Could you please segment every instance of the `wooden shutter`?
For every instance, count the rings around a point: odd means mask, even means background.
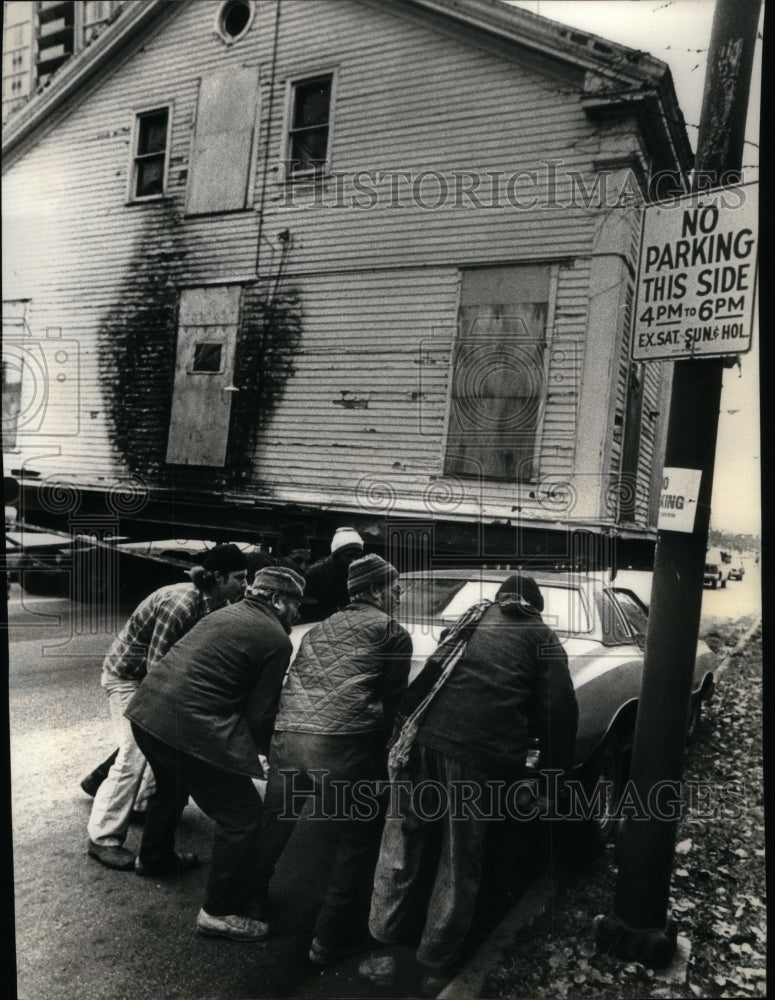
[[[537,427],[545,392],[545,339],[550,283],[550,267],[525,266],[493,268],[463,272],[458,337],[453,358],[452,388],[445,461],[445,473],[517,482],[532,477]]]
[[[241,286],[219,286],[208,288],[189,289],[181,291],[174,388],[166,462],[172,464],[224,467],[227,449],[232,393],[224,390],[232,384]],[[214,351],[219,355],[219,366],[201,362],[203,357],[210,361]]]
[[[256,114],[258,70],[254,68],[228,68],[201,79],[196,120],[196,127],[189,169],[187,212],[191,214],[239,209],[246,207]]]

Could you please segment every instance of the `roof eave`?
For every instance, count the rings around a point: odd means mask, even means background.
[[[628,79],[634,84],[647,82],[657,85],[667,70],[666,64],[644,52],[614,43],[585,31],[577,30],[549,19],[509,5],[502,0],[399,0],[403,3],[455,20],[468,26],[493,34],[536,52],[574,64],[580,69],[589,70],[623,80]],[[584,42],[575,42],[573,38],[583,38]]]
[[[692,168],[693,156],[668,65],[647,53],[614,43],[585,31],[578,31],[566,25],[509,5],[502,0],[398,0],[404,4],[455,20],[465,26],[491,34],[511,43],[574,66],[585,73],[585,93],[581,101],[589,116],[620,113],[628,107],[637,111],[644,128],[644,135],[658,144],[654,152],[663,165],[686,173]],[[591,82],[596,91],[588,89]]]
[[[110,66],[116,54],[144,29],[165,7],[170,6],[170,0],[140,0],[136,5],[127,5],[118,19],[90,45],[77,55],[71,57],[54,76],[51,81],[4,124],[2,140],[2,152],[4,157],[10,154],[47,119],[54,109],[74,95],[104,69]]]
[[[656,169],[677,169],[686,175],[691,170],[694,158],[679,109],[667,107],[656,88],[636,92],[628,91],[591,93],[582,97],[581,105],[588,116],[599,120],[623,114],[631,114],[639,121],[646,142],[654,155]]]

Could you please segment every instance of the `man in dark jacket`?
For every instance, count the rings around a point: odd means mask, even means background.
[[[439,992],[450,975],[468,934],[481,875],[486,815],[493,812],[487,796],[493,780],[512,784],[524,778],[530,731],[538,731],[540,753],[539,768],[566,770],[572,766],[578,716],[576,700],[564,650],[553,631],[542,621],[543,598],[534,579],[515,575],[504,581],[493,604],[469,612],[470,624],[460,625],[442,644],[410,688],[400,713],[408,715],[391,754],[391,764],[405,763],[391,778],[407,780],[412,790],[424,782],[434,783],[434,801],[425,803],[421,795],[407,794],[386,821],[375,879],[369,927],[376,941],[391,945],[400,941],[410,891],[419,873],[423,846],[432,816],[439,817],[438,788],[446,790],[441,855],[417,957],[426,970],[423,992]],[[392,956],[373,955],[360,966],[363,976],[383,983],[395,970]],[[460,807],[464,799],[470,803],[480,791],[484,798],[473,808]],[[431,684],[422,675],[430,670]]]
[[[207,616],[168,652],[141,686],[126,710],[137,743],[153,768],[157,788],[148,805],[145,829],[135,869],[142,875],[174,874],[197,863],[196,855],[177,855],[173,848],[181,795],[189,795],[217,825],[204,904],[197,917],[197,929],[202,934],[246,941],[262,940],[268,933],[267,925],[248,916],[254,892],[253,876],[262,801],[252,779],[264,777],[258,754],[267,754],[284,675],[290,661],[292,647],[288,636],[303,597],[304,579],[291,569],[278,567],[259,570],[244,601]]]
[[[306,585],[305,593],[311,604],[303,613],[305,621],[321,621],[349,604],[348,577],[348,569],[351,563],[363,555],[364,547],[360,535],[351,527],[341,527],[336,530],[332,539],[330,555],[313,564],[305,571]]]
[[[313,816],[332,818],[338,843],[309,954],[311,962],[328,965],[354,940],[353,917],[358,895],[372,874],[381,828],[381,815],[375,795],[363,803],[365,811],[357,811],[351,796],[355,782],[363,788],[386,777],[386,746],[396,706],[406,690],[412,647],[410,636],[393,618],[401,592],[394,567],[373,553],[350,564],[347,580],[352,603],[306,633],[283,688],[271,745],[270,768],[261,833],[258,884],[260,897],[266,898],[268,881],[294,827],[300,799],[311,793],[314,797]]]

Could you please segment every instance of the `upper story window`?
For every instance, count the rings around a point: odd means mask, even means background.
[[[133,165],[131,187],[131,198],[135,200],[162,196],[165,190],[168,154],[170,107],[164,107],[137,114],[135,122]]]
[[[248,31],[254,18],[255,10],[253,0],[224,0],[217,11],[215,24],[216,32],[222,40],[228,45],[240,40]]]
[[[334,73],[328,73],[312,78],[292,81],[290,85],[290,97],[287,157],[288,163],[287,177],[291,178],[321,175],[330,164],[331,131],[334,84]]]

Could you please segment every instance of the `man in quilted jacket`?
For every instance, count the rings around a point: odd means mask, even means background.
[[[413,644],[407,632],[395,621],[394,614],[400,595],[397,570],[379,556],[370,554],[351,563],[347,574],[351,604],[316,625],[305,635],[282,692],[271,743],[270,770],[259,841],[258,918],[266,917],[267,887],[276,864],[294,828],[303,801],[313,795],[313,817],[331,819],[338,845],[308,956],[313,963],[326,966],[347,950],[359,931],[354,925],[359,895],[371,879],[383,823],[376,797],[356,803],[355,788],[364,789],[386,777],[386,746],[396,708],[407,686]]]

